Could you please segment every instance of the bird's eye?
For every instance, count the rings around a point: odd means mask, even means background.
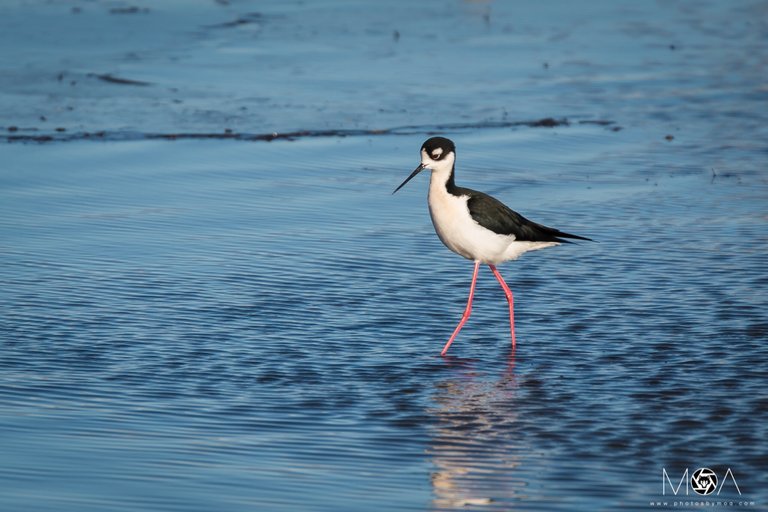
[[[436,151],[432,153],[432,158],[435,160],[439,159],[442,153],[443,152]]]

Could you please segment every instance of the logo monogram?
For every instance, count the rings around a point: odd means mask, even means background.
[[[702,467],[695,470],[692,475],[688,481],[689,470],[690,469],[686,468],[676,487],[670,479],[665,467],[662,470],[662,494],[665,496],[668,483],[673,495],[677,495],[684,483],[689,481],[691,490],[700,495],[709,495],[716,491],[718,497],[729,480],[740,496],[742,494],[731,469],[727,468],[721,483],[717,475],[711,468]],[[685,488],[685,495],[689,495],[689,489],[687,485]],[[718,489],[718,482],[720,484]]]

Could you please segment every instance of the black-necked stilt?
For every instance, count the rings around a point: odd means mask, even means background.
[[[421,164],[392,193],[397,191],[424,169],[429,169],[431,173],[428,200],[430,215],[438,237],[452,251],[475,262],[473,275],[466,307],[459,323],[442,350],[440,355],[445,355],[457,335],[471,314],[471,307],[480,263],[486,263],[505,292],[509,305],[512,345],[515,349],[514,310],[513,294],[494,265],[504,261],[518,259],[523,253],[570,242],[566,238],[585,240],[591,239],[567,233],[530,221],[489,195],[455,185],[455,144],[445,137],[432,137],[421,146]]]

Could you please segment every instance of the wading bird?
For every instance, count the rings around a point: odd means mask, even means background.
[[[445,355],[459,332],[471,314],[471,308],[480,263],[487,264],[505,292],[509,307],[512,348],[515,349],[514,308],[513,295],[495,265],[508,260],[515,260],[524,253],[569,242],[567,238],[586,240],[592,239],[563,232],[531,221],[512,210],[496,199],[483,193],[455,185],[455,144],[445,137],[431,137],[421,146],[421,164],[393,191],[393,195],[424,169],[431,171],[428,199],[429,211],[436,233],[445,246],[457,254],[475,262],[467,304],[461,319],[440,354]]]

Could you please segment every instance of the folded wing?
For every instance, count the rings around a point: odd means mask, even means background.
[[[466,189],[459,189],[459,194],[469,196],[467,204],[471,217],[480,225],[498,234],[514,236],[517,241],[571,243],[567,238],[591,241],[591,239],[577,235],[571,234],[533,222],[514,211],[496,199],[484,193]]]

